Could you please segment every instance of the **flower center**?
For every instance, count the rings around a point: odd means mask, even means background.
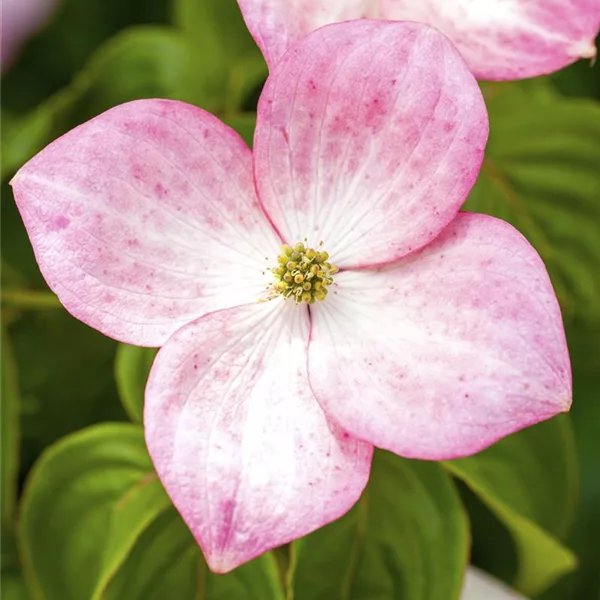
[[[285,244],[281,247],[281,253],[277,258],[278,266],[270,269],[274,276],[274,280],[270,287],[273,296],[281,295],[285,298],[291,298],[298,304],[302,302],[312,304],[316,301],[323,301],[328,293],[328,288],[333,282],[333,275],[338,272],[338,268],[327,261],[329,257],[327,252],[306,247],[301,241],[293,247]]]

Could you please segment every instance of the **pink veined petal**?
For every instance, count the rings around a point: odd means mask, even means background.
[[[342,0],[335,2],[314,0],[238,0],[247,24],[271,69],[285,52],[304,36],[324,25],[349,19],[366,17],[423,22],[434,26],[447,35],[463,55],[473,73],[479,78],[496,80],[517,79],[545,74],[558,70],[581,58],[593,58],[597,55],[594,40],[600,27],[600,3],[596,0],[485,0],[477,2],[472,0]]]
[[[309,377],[314,393],[329,417],[355,436],[406,457],[426,459],[448,459],[474,454],[506,435],[569,409],[571,398],[570,363],[558,304],[542,261],[526,240],[510,225],[489,216],[461,213],[436,240],[422,251],[381,270],[348,271],[336,274],[337,294],[330,293],[326,301],[312,307],[312,332],[309,353]]]
[[[263,275],[267,253],[274,259],[280,243],[257,203],[253,184],[250,151],[238,135],[207,112],[184,103],[162,100],[142,100],[118,106],[62,136],[29,161],[12,180],[16,201],[29,234],[42,274],[70,313],[106,335],[136,345],[160,346],[176,329],[207,312],[257,300],[270,277]]]
[[[528,600],[524,597],[509,588],[501,581],[474,567],[470,566],[466,572],[461,598],[461,600]]]
[[[161,481],[200,545],[213,572],[226,572],[263,552],[304,535],[344,514],[358,499],[369,477],[372,445],[357,440],[327,421],[309,387],[306,372],[306,354],[309,335],[308,310],[281,299],[211,313],[179,330],[159,352],[151,372],[146,392],[145,421],[147,445]]]
[[[238,0],[243,15],[247,26],[261,50],[269,67],[272,69],[287,49],[312,31],[326,24],[369,16],[373,16],[371,6],[374,0]]]
[[[268,79],[259,103],[254,147],[256,184],[261,202],[284,239],[290,244],[307,238],[310,245],[322,242],[335,264],[345,268],[385,263],[406,255],[431,241],[458,212],[478,174],[488,133],[487,114],[479,88],[460,56],[444,36],[422,24],[361,20],[324,27],[308,36],[281,60]]]
[[[1,6],[0,33],[1,48],[0,53],[0,59],[1,69],[3,73],[9,68],[14,61],[23,43],[30,37],[46,22],[56,5],[56,0],[2,0]]]
[[[464,0],[381,0],[381,17],[389,19],[422,21],[431,24],[447,35],[458,48],[476,77],[483,79],[502,80],[518,79],[546,74],[560,69],[581,58],[595,58],[596,52],[594,40],[600,27],[600,2],[596,0],[486,0],[482,1]]]

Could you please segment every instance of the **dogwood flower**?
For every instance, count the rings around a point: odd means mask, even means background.
[[[56,4],[55,0],[2,0],[1,9],[1,46],[0,63],[2,72],[6,71],[14,61],[20,49],[21,45],[45,23],[54,9]]]
[[[111,337],[132,344],[162,347],[151,370],[145,401],[146,440],[156,471],[215,571],[225,572],[265,551],[299,537],[343,515],[357,500],[367,482],[374,444],[407,457],[442,459],[472,454],[508,434],[570,408],[570,365],[558,304],[541,259],[523,237],[508,224],[488,216],[458,212],[478,174],[489,129],[484,103],[474,77],[449,41],[432,28],[420,24],[362,20],[325,27],[303,39],[271,72],[259,101],[253,154],[235,132],[201,109],[165,99],[137,101],[114,108],[56,140],[22,168],[13,180],[15,196],[45,279],[73,315]]]
[[[509,588],[502,582],[477,568],[471,566],[466,571],[461,600],[526,600],[526,598],[518,594]]]
[[[238,0],[247,25],[271,68],[289,47],[311,31],[326,24],[365,17],[428,23],[441,31],[456,45],[477,79],[510,80],[537,76],[561,69],[581,58],[594,59],[596,55],[595,38],[600,28],[600,2],[595,0],[338,0],[334,2],[322,0]]]

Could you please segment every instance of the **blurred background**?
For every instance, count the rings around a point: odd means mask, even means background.
[[[31,597],[22,580],[22,559],[16,544],[18,503],[30,470],[42,452],[65,435],[100,422],[139,420],[144,379],[153,354],[122,347],[72,318],[62,308],[41,277],[7,182],[25,161],[59,135],[116,104],[139,98],[160,97],[187,101],[211,111],[233,127],[251,144],[257,99],[268,70],[245,28],[235,0],[2,0],[1,172],[2,308],[2,552],[3,598],[19,600]],[[552,76],[518,83],[481,83],[490,110],[491,134],[487,163],[466,207],[510,220],[530,239],[544,257],[561,302],[573,364],[575,394],[571,416],[539,433],[543,443],[551,447],[559,434],[563,463],[558,468],[553,447],[540,449],[539,469],[555,477],[553,485],[537,487],[536,473],[516,491],[533,513],[540,494],[548,512],[537,521],[577,554],[580,568],[562,578],[539,596],[545,600],[598,600],[600,596],[600,220],[600,68],[583,61]],[[503,521],[462,482],[459,489],[470,516],[473,540],[472,561],[510,582],[516,570],[520,549]]]

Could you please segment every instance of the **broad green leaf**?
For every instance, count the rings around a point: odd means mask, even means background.
[[[63,600],[100,599],[104,588],[130,552],[140,534],[170,503],[153,469],[145,447],[141,428],[128,424],[102,424],[73,434],[56,443],[45,452],[30,473],[22,503],[20,529],[27,585],[35,598]]]
[[[89,61],[71,84],[51,97],[32,112],[11,123],[9,130],[2,137],[2,179],[12,173],[49,142],[75,126],[118,104],[136,99],[150,97],[171,98],[196,103],[202,103],[202,91],[192,85],[193,75],[197,69],[191,46],[185,38],[175,30],[167,27],[148,26],[131,28],[110,39],[93,54]]]
[[[7,600],[27,600],[27,595],[23,584],[16,542],[16,506],[18,490],[20,433],[20,393],[18,383],[17,367],[13,354],[11,342],[2,323],[0,330],[1,394],[0,402],[1,412],[0,418],[1,466],[1,533],[2,537],[1,552],[1,580],[2,599]]]
[[[375,454],[370,482],[366,491],[356,507],[339,520],[295,543],[296,561],[294,576],[295,600],[452,600],[459,598],[462,578],[468,554],[468,524],[458,496],[451,479],[438,464],[403,459],[385,452]]]
[[[600,105],[590,100],[564,98],[556,93],[547,93],[547,83],[532,81],[528,85],[498,84],[484,86],[490,120],[490,138],[479,179],[464,208],[494,215],[512,222],[535,246],[546,263],[566,315],[580,313],[600,317],[600,279],[597,274],[600,257],[600,237],[598,230],[600,215]]]
[[[277,579],[277,574],[272,554],[266,554],[240,567],[227,575],[214,575],[209,571],[191,534],[176,511],[171,508],[155,520],[142,535],[126,562],[108,587],[104,600],[162,600],[169,598],[180,600],[283,600],[283,591]]]
[[[518,556],[518,571],[515,586],[527,594],[536,595],[565,573],[576,567],[576,560],[573,554],[558,541],[566,536],[573,514],[577,491],[577,464],[574,443],[568,418],[563,416],[529,428],[504,439],[475,456],[443,463],[445,468],[464,482],[500,520],[509,530],[515,542]]]
[[[1,431],[1,527],[4,540],[12,533],[15,517],[19,468],[20,424],[19,410],[20,406],[20,395],[18,381],[17,367],[14,357],[11,343],[2,326],[0,332],[1,350],[0,354],[1,370],[0,379],[1,387],[1,417],[0,421]],[[3,552],[6,544],[3,544]]]
[[[35,599],[54,600],[136,600],[160,600],[171,597],[181,600],[246,600],[284,600],[272,555],[264,555],[225,576],[216,576],[208,571],[197,544],[168,499],[153,469],[144,444],[142,428],[131,424],[101,424],[66,437],[47,450],[31,472],[24,495],[20,527],[27,584]]]
[[[118,398],[113,376],[114,358],[116,343],[74,319],[62,309],[24,312],[24,316],[11,324],[9,331],[19,369],[19,382],[21,393],[21,434],[22,438],[21,467],[23,471],[29,468],[43,449],[64,435],[96,422],[106,420],[121,420],[126,418]]]
[[[598,541],[600,537],[600,480],[598,468],[600,461],[600,448],[598,434],[598,425],[600,421],[600,324],[583,321],[568,324],[567,334],[573,367],[574,400],[571,414],[580,463],[580,497],[571,542],[580,562],[579,569],[562,580],[548,593],[543,596],[544,600],[587,599],[600,600],[600,572],[598,568]]]
[[[8,572],[3,571],[0,578],[0,588],[2,592],[2,600],[29,600],[30,596],[29,595],[22,576],[18,573]]]
[[[132,421],[141,423],[143,419],[144,393],[151,365],[157,353],[157,349],[132,346],[124,344],[119,344],[115,360],[115,378],[121,401],[127,413]]]
[[[205,92],[207,96],[204,107],[212,111],[235,112],[242,108],[254,110],[255,106],[244,107],[244,99],[267,77],[267,68],[260,51],[252,39],[245,25],[236,0],[173,0],[173,22],[183,33],[193,46],[196,60],[196,82]]]
[[[600,479],[598,475],[600,462],[600,447],[598,435],[598,425],[600,421],[600,324],[579,322],[573,324],[567,331],[573,361],[574,399],[572,414],[576,441],[581,463],[581,479],[580,500],[573,540],[574,546],[581,563],[580,568],[576,574],[579,579],[579,589],[568,597],[577,598],[592,598],[594,593],[600,598],[600,571],[598,567],[598,541],[600,537]]]

